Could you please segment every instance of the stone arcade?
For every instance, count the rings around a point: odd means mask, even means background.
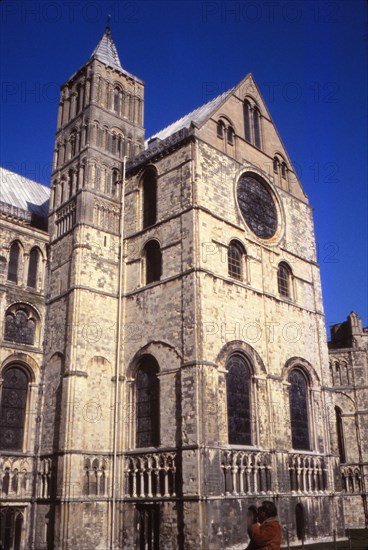
[[[144,81],[123,69],[108,27],[90,59],[61,88],[50,198],[49,189],[6,170],[1,171],[0,221],[1,225],[0,290],[1,309],[0,406],[1,545],[7,549],[105,550],[110,549],[215,550],[245,547],[247,537],[244,526],[247,507],[266,498],[276,501],[286,541],[327,540],[344,536],[344,526],[364,527],[367,520],[366,488],[368,432],[364,400],[367,383],[367,334],[355,312],[333,329],[329,361],[311,208],[252,75],[247,75],[238,85],[172,124],[144,143]]]

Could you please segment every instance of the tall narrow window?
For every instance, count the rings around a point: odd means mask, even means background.
[[[299,502],[296,506],[295,510],[296,528],[297,536],[299,540],[304,540],[305,536],[305,511],[303,505]]]
[[[259,109],[254,108],[253,111],[253,118],[254,138],[254,145],[259,148],[261,147],[261,143],[260,122],[260,114],[258,110]]]
[[[217,124],[217,136],[221,138],[224,138],[224,134],[225,128],[223,121],[219,120]]]
[[[7,506],[0,509],[0,540],[4,549],[21,550],[23,522],[23,515],[19,509],[14,507]]]
[[[120,91],[118,87],[115,87],[114,92],[114,111],[119,114],[120,112]]]
[[[308,386],[307,381],[303,373],[298,369],[294,369],[290,372],[289,379],[289,399],[291,424],[292,446],[294,450],[310,450],[309,428],[308,405]]]
[[[162,273],[162,255],[159,243],[155,240],[151,240],[145,244],[146,280],[146,285],[152,282],[159,281]]]
[[[143,228],[146,228],[156,223],[157,219],[157,176],[155,170],[149,169],[144,172],[142,183],[143,203]]]
[[[39,261],[39,250],[35,247],[31,249],[29,259],[29,264],[27,284],[28,287],[36,288],[37,286],[37,280]]]
[[[278,157],[274,157],[273,162],[273,169],[275,173],[278,173],[279,171],[279,162],[277,158]]]
[[[241,280],[243,279],[243,265],[244,261],[245,253],[244,249],[240,243],[236,241],[231,241],[228,250],[228,272],[229,276],[236,279]]]
[[[19,243],[14,243],[11,245],[9,257],[8,274],[8,280],[17,283],[18,281],[19,260],[20,252],[20,248],[18,244]]]
[[[286,179],[287,172],[287,168],[285,162],[283,162],[281,166],[281,170],[282,178]]]
[[[230,358],[227,365],[226,383],[227,401],[228,431],[228,438],[229,444],[240,445],[251,445],[251,411],[250,388],[250,369],[245,360],[241,355],[234,354]]]
[[[230,126],[228,126],[227,131],[227,143],[231,145],[235,144],[234,143],[234,139],[235,135],[234,129]]]
[[[6,369],[3,375],[3,380],[1,396],[0,417],[0,450],[22,451],[23,447],[23,441],[28,385],[29,380],[25,372],[20,366],[16,365]]]
[[[278,291],[280,295],[284,297],[291,298],[291,271],[289,267],[286,263],[283,262],[279,264],[277,275],[278,287]]]
[[[157,376],[159,369],[157,361],[151,356],[145,356],[140,362],[137,372],[136,379],[136,447],[147,447],[158,446],[160,437],[159,430],[159,381]]]
[[[244,127],[245,137],[246,141],[251,142],[251,109],[250,105],[248,101],[245,101],[244,104],[243,108],[244,118]]]
[[[343,425],[342,416],[342,412],[340,408],[336,406],[335,408],[336,420],[336,427],[337,433],[338,447],[341,464],[346,462],[346,458],[344,440]]]

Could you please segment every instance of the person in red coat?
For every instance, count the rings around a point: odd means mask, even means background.
[[[281,550],[282,532],[280,523],[277,514],[277,509],[273,502],[269,501],[263,501],[262,506],[258,508],[258,522],[252,523],[248,526],[248,532],[250,539],[249,550]]]

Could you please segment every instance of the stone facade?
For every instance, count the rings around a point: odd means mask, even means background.
[[[27,409],[36,413],[25,425],[23,446],[2,452],[3,522],[2,535],[11,549],[189,549],[216,550],[246,546],[247,539],[245,526],[247,506],[270,498],[278,505],[285,541],[326,540],[344,536],[344,526],[364,526],[367,516],[364,479],[364,395],[367,372],[365,333],[360,326],[359,344],[330,350],[330,359],[347,363],[355,374],[342,389],[331,376],[311,209],[252,75],[248,75],[238,86],[154,136],[143,149],[143,82],[121,68],[109,29],[90,59],[61,89],[50,204],[48,233],[24,225],[16,218],[5,221],[1,299],[4,312],[21,301],[37,311],[37,341],[32,345],[2,343],[2,381],[9,365],[22,364],[30,373]],[[25,256],[36,242],[45,259],[48,242],[47,285],[40,270],[37,290],[27,289],[21,263],[18,284],[7,279],[11,243],[22,235]],[[18,496],[10,479],[15,468],[27,481],[17,483],[25,493]],[[335,407],[342,409],[343,435],[349,454],[342,456],[341,429]],[[240,181],[249,186],[249,193],[240,197]],[[355,439],[349,424],[357,420]]]

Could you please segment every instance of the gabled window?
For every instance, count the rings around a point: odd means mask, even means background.
[[[37,286],[37,280],[39,264],[39,256],[40,254],[38,248],[34,247],[33,247],[30,252],[29,261],[29,265],[27,282],[27,286],[29,287],[36,288]]]
[[[251,374],[250,368],[245,359],[240,354],[233,354],[230,358],[227,364],[226,384],[227,402],[228,434],[228,440],[229,444],[238,445],[251,445],[252,440],[251,431],[251,398],[250,394]]]
[[[235,144],[234,143],[234,139],[235,135],[234,129],[230,126],[228,126],[227,131],[227,143],[231,145]]]
[[[261,147],[261,143],[260,122],[260,113],[257,108],[253,108],[253,117],[254,137],[254,145],[259,148]]]
[[[29,379],[24,369],[20,365],[15,365],[8,368],[4,371],[1,390],[0,409],[0,450],[15,451],[23,451],[23,446],[24,428]]]
[[[235,279],[241,280],[244,278],[243,275],[245,251],[242,245],[237,240],[232,240],[228,248],[228,272],[229,276]]]
[[[9,256],[8,274],[7,278],[8,280],[13,282],[18,283],[18,275],[19,265],[20,249],[19,244],[15,242],[11,246]]]
[[[254,103],[254,101],[251,102],[246,98],[243,104],[244,124],[244,134],[245,140],[252,144],[258,148],[261,148],[261,114],[258,108]]]
[[[279,265],[277,275],[278,287],[278,291],[280,295],[287,298],[291,298],[291,269],[286,263],[282,262]]]
[[[217,136],[221,138],[224,138],[225,130],[225,126],[223,121],[221,120],[219,120],[217,124]]]
[[[290,372],[288,380],[289,384],[289,395],[290,415],[291,425],[292,447],[296,450],[310,450],[309,425],[308,398],[308,382],[303,372],[296,368]]]
[[[245,137],[246,141],[250,142],[252,141],[251,132],[251,108],[250,104],[247,100],[245,101],[244,102],[243,108],[244,118],[244,125]]]
[[[157,375],[159,371],[159,367],[157,361],[151,356],[146,356],[141,359],[138,367],[136,377],[136,448],[158,446],[160,443],[160,426],[159,381]]]
[[[148,168],[144,173],[142,178],[143,220],[143,229],[155,224],[157,220],[157,176],[156,171],[152,168]]]
[[[145,257],[146,285],[147,284],[160,280],[162,272],[162,255],[159,243],[155,240],[150,240],[152,241],[147,242],[144,249]]]

